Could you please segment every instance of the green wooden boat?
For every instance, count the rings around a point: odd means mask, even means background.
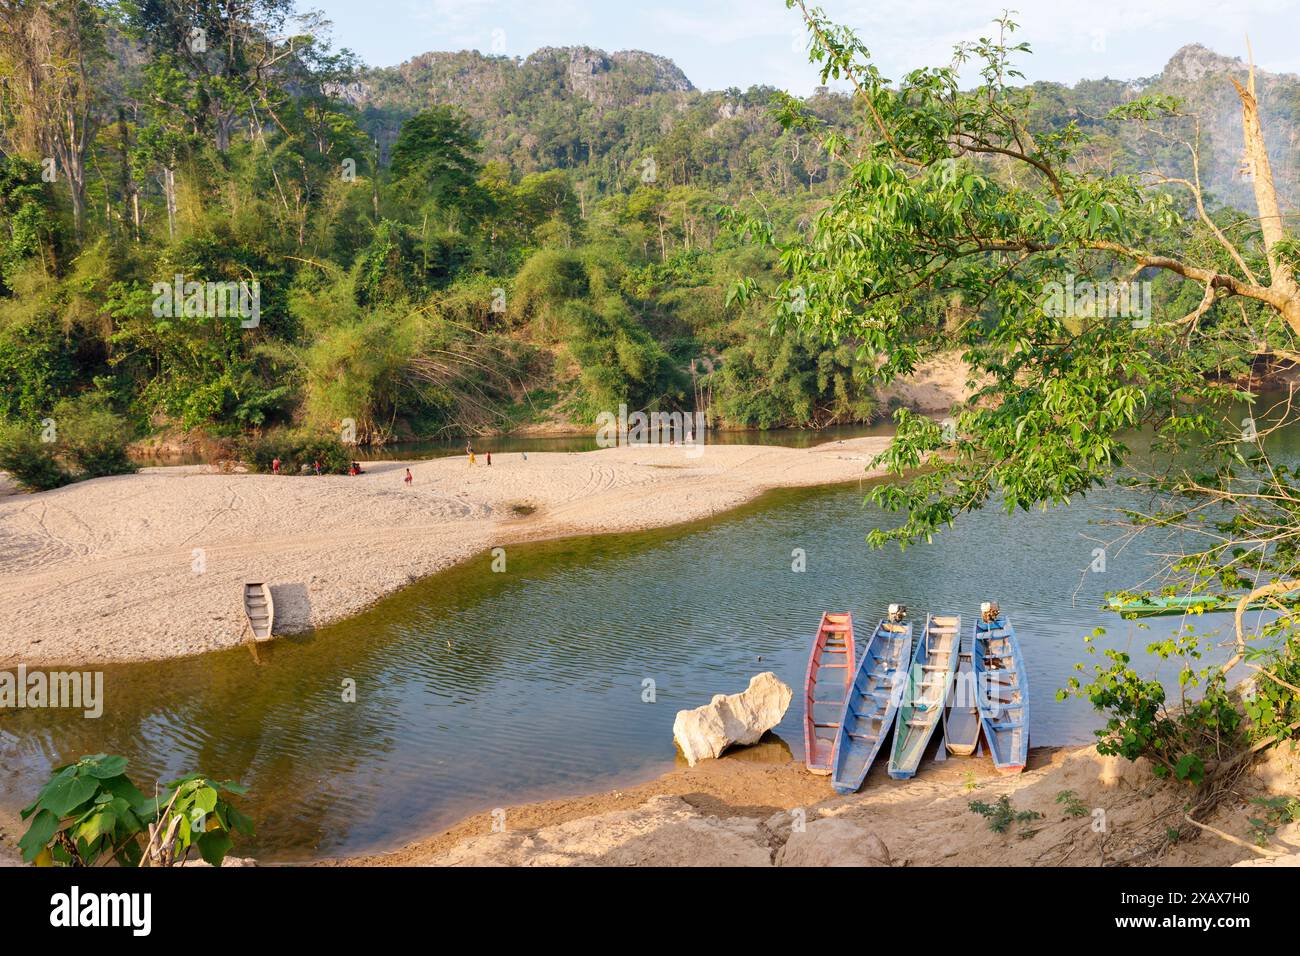
[[[896,779],[906,779],[914,776],[928,744],[940,722],[945,704],[954,682],[960,638],[960,617],[955,615],[939,615],[929,614],[923,637],[916,646],[902,701],[896,719],[893,745],[888,770],[889,775]]]
[[[1148,617],[1234,611],[1239,597],[1223,597],[1203,594],[1165,597],[1153,596],[1125,601],[1115,597],[1108,598],[1108,610],[1132,617]],[[1265,607],[1268,602],[1258,601],[1248,605],[1248,609],[1259,609]]]

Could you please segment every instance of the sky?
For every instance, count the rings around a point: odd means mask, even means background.
[[[604,50],[640,49],[673,59],[699,89],[713,89],[768,84],[800,94],[809,94],[820,81],[808,58],[797,12],[786,9],[784,0],[634,0],[299,0],[301,9],[320,9],[334,24],[334,45],[351,48],[370,66],[391,66],[429,50],[473,50],[523,57],[541,47],[585,45]],[[894,79],[917,66],[946,64],[954,43],[989,35],[993,19],[1009,6],[1021,27],[1016,39],[1029,42],[1034,53],[1019,60],[1027,79],[1073,83],[1084,78],[1132,79],[1157,74],[1177,48],[1197,41],[1224,55],[1245,57],[1248,35],[1257,65],[1268,71],[1300,73],[1300,0],[919,0],[820,0],[830,18],[856,28],[887,78]]]

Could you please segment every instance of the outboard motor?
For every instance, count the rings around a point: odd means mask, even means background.
[[[888,608],[887,620],[891,623],[901,623],[907,617],[907,609],[904,605],[898,604],[890,604]]]
[[[993,623],[1002,617],[999,605],[995,602],[986,601],[982,603],[980,608],[981,614],[981,620],[986,623]]]

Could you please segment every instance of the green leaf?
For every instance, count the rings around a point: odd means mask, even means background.
[[[99,810],[93,813],[82,823],[75,828],[73,834],[75,839],[90,843],[103,835],[112,833],[117,823],[117,816],[110,811]]]
[[[194,805],[204,813],[211,813],[215,808],[217,803],[218,795],[216,790],[210,787],[203,787],[196,791],[194,798]]]
[[[145,797],[125,775],[101,780],[100,786],[115,797],[123,799],[138,813],[145,814],[147,806],[152,803],[151,799]]]
[[[233,846],[233,842],[224,830],[212,830],[201,835],[196,842],[200,853],[204,861],[215,867],[220,867],[224,858]]]
[[[1201,759],[1195,754],[1184,754],[1175,767],[1175,774],[1178,779],[1188,781],[1198,785],[1204,780],[1204,765]]]
[[[254,824],[251,818],[231,806],[226,805],[226,812],[231,829],[245,836],[254,836]]]
[[[92,797],[99,789],[96,780],[80,777],[60,778],[48,794],[43,797],[40,802],[43,807],[61,818],[70,814],[73,810]]]
[[[83,758],[83,771],[93,777],[99,779],[107,779],[120,776],[126,769],[128,762],[126,758],[114,755],[99,755],[94,758]]]
[[[48,810],[41,810],[35,816],[26,832],[19,841],[19,846],[24,860],[30,863],[46,846],[58,830],[60,819]]]

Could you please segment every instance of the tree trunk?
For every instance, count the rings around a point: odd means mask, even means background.
[[[165,202],[168,218],[168,225],[169,241],[175,239],[175,217],[177,205],[176,203],[174,170],[170,167],[163,167],[163,186],[165,198]]]
[[[1278,308],[1291,328],[1300,334],[1300,289],[1288,263],[1277,255],[1276,247],[1285,237],[1284,223],[1277,198],[1274,180],[1266,148],[1255,90],[1254,66],[1252,62],[1247,85],[1244,89],[1236,79],[1232,79],[1242,104],[1243,132],[1246,156],[1252,173],[1253,186],[1266,258],[1270,274],[1270,290],[1279,295]]]

